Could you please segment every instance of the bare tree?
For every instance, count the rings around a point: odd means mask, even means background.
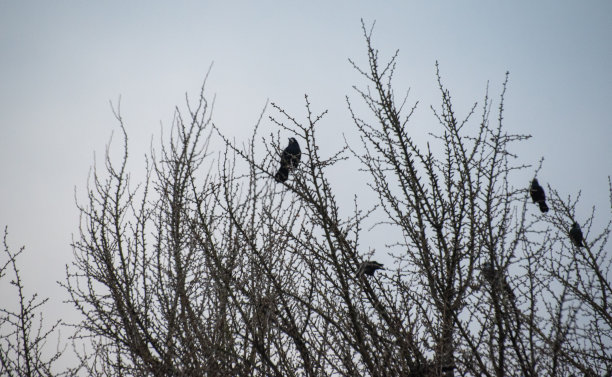
[[[59,329],[62,324],[59,320],[49,325],[45,323],[43,312],[49,298],[40,299],[37,294],[27,295],[17,259],[25,251],[25,247],[21,247],[17,252],[12,251],[7,242],[8,231],[5,226],[4,233],[2,258],[0,264],[0,281],[5,288],[3,294],[8,301],[10,285],[15,290],[17,307],[12,309],[9,302],[5,301],[0,308],[0,375],[12,377],[57,376],[75,375],[79,368],[72,369],[68,368],[63,371],[58,371],[57,363],[66,347],[60,346]],[[54,349],[51,343],[54,337],[59,338]]]
[[[307,96],[303,121],[272,103],[271,125],[299,141],[302,161],[283,183],[274,179],[284,146],[280,133],[259,137],[264,111],[246,145],[228,139],[210,117],[212,105],[205,97],[204,86],[195,104],[188,100],[186,110],[176,109],[170,137],[148,156],[145,181],[133,187],[127,167],[129,139],[118,109],[115,114],[123,132],[124,154],[116,164],[107,151],[104,171],[94,170],[85,203],[78,204],[82,214],[80,236],[74,241],[75,261],[67,270],[65,286],[83,317],[77,337],[89,345],[79,354],[89,375],[184,376],[321,376],[409,376],[602,375],[611,372],[610,257],[606,250],[610,224],[598,235],[590,234],[594,217],[583,221],[575,218],[577,200],[564,200],[549,186],[550,212],[542,215],[528,200],[529,186],[514,179],[531,166],[520,163],[511,148],[530,136],[507,133],[503,120],[507,75],[498,104],[486,93],[482,103],[473,105],[462,120],[456,114],[449,91],[436,71],[442,106],[432,109],[434,125],[417,125],[431,131],[430,143],[419,146],[412,136],[411,116],[418,106],[406,107],[406,97],[397,103],[392,80],[398,53],[382,63],[372,41],[372,32],[363,27],[368,59],[366,68],[351,62],[367,83],[354,89],[366,112],[347,96],[348,107],[362,143],[327,151],[319,146],[318,126],[325,121],[326,111],[316,112]],[[356,197],[353,208],[342,208],[329,177],[329,170],[348,159],[358,161],[370,178],[363,188],[374,193],[379,203],[364,208]],[[385,270],[364,274],[364,265],[373,258],[361,241],[366,232],[384,232],[394,264],[385,263]],[[585,247],[573,247],[567,233],[574,220],[584,226]],[[216,154],[209,149],[209,139],[223,139],[226,148]]]

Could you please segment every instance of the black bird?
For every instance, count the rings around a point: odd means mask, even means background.
[[[482,264],[481,269],[482,277],[490,283],[494,283],[496,275],[496,271],[495,270],[490,262],[486,262]]]
[[[578,223],[574,222],[569,232],[569,237],[572,242],[576,247],[580,247],[584,246],[583,243],[583,235],[580,227]]]
[[[502,271],[500,270],[495,270],[493,266],[490,262],[485,262],[481,267],[482,276],[492,287],[494,289],[501,292],[505,292],[508,298],[515,300],[515,295],[511,287],[508,283]]]
[[[384,265],[375,261],[368,261],[361,263],[358,272],[358,276],[362,276],[364,274],[371,276],[373,276],[375,271],[379,269],[384,269],[383,267]]]
[[[545,193],[543,188],[539,184],[535,177],[531,183],[530,192],[533,202],[538,204],[540,208],[541,212],[545,213],[549,210],[547,205],[545,201]]]
[[[289,143],[287,147],[283,151],[281,156],[280,167],[278,171],[274,177],[277,182],[285,182],[288,178],[289,172],[294,170],[298,165],[300,161],[301,156],[301,152],[299,144],[295,138],[289,138]]]

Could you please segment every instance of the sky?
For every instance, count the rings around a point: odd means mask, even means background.
[[[216,98],[213,118],[217,126],[239,142],[246,141],[267,100],[278,104],[297,117],[304,118],[304,94],[308,94],[314,111],[330,110],[322,123],[323,147],[339,148],[346,139],[357,141],[344,96],[359,104],[352,85],[363,87],[367,84],[349,64],[348,58],[364,64],[366,56],[360,18],[368,25],[376,21],[372,40],[385,58],[400,50],[395,84],[398,94],[410,89],[409,102],[419,101],[412,131],[416,139],[422,139],[437,126],[429,106],[439,107],[440,96],[435,78],[435,62],[439,62],[444,82],[451,92],[458,115],[466,115],[473,103],[482,100],[488,81],[490,96],[498,98],[506,70],[510,72],[504,119],[507,131],[534,136],[515,150],[524,161],[535,164],[544,157],[539,183],[550,184],[565,194],[584,193],[579,216],[587,217],[593,205],[607,211],[607,177],[612,174],[612,120],[609,109],[612,98],[612,1],[384,1],[130,1],[0,1],[0,227],[9,226],[9,243],[14,249],[26,245],[21,264],[27,291],[50,297],[49,318],[73,318],[70,306],[62,303],[67,294],[55,283],[64,278],[66,264],[72,262],[71,240],[77,236],[79,219],[74,200],[85,192],[88,175],[95,158],[99,163],[113,131],[118,142],[118,128],[109,103],[121,100],[121,110],[129,133],[131,166],[138,171],[152,141],[155,146],[163,127],[169,127],[175,106],[184,106],[186,93],[195,97],[212,63],[206,93]],[[338,180],[340,189],[363,186],[349,166]],[[264,121],[265,133],[276,132],[270,121]],[[8,287],[0,285],[0,301],[4,301]]]

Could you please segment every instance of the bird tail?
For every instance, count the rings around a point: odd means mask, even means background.
[[[275,175],[274,177],[277,182],[285,182],[288,178],[289,172],[287,168],[285,167],[281,167]]]
[[[540,208],[541,212],[545,213],[548,212],[549,209],[545,201],[544,202],[543,200],[538,203]]]

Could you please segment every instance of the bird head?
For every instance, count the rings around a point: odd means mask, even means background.
[[[287,140],[289,140],[289,144],[297,143],[297,140],[295,138],[291,137]]]
[[[537,179],[535,177],[532,181],[532,186],[536,186],[540,184],[539,183]]]

